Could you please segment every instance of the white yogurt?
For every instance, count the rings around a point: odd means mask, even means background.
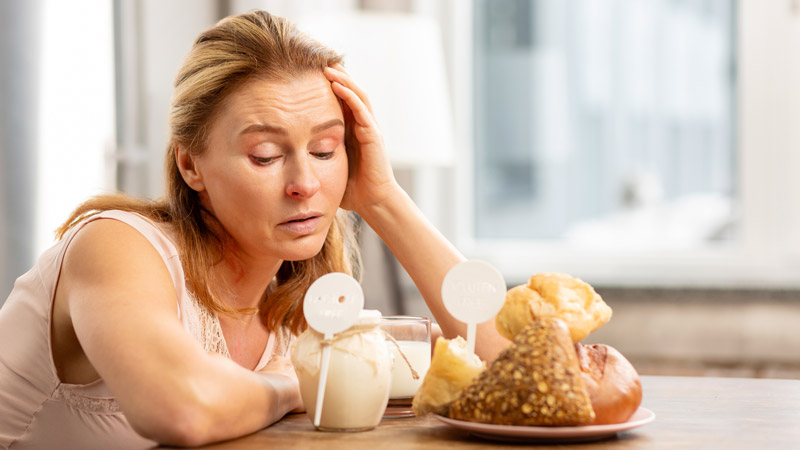
[[[387,406],[391,381],[391,358],[383,333],[377,326],[380,315],[378,317],[360,318],[358,323],[336,338],[332,345],[330,362],[320,421],[319,429],[329,431],[359,431],[374,428],[380,421]],[[292,360],[300,384],[300,388],[307,415],[312,419],[315,414],[323,335],[309,328],[299,336],[292,349]]]

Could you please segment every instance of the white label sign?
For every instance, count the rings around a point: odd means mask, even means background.
[[[467,324],[467,340],[470,350],[474,352],[476,325],[490,319],[496,315],[504,304],[506,292],[506,286],[503,276],[496,268],[485,262],[473,260],[459,263],[446,274],[442,287],[442,296],[445,307],[452,316]]]
[[[340,332],[352,326],[356,321],[364,305],[364,297],[362,289],[358,282],[350,276],[343,273],[329,273],[317,279],[309,288],[304,298],[303,311],[306,319],[310,327],[323,334],[331,334]]]

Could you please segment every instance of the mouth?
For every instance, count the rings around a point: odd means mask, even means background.
[[[292,223],[302,223],[306,221],[311,220],[318,218],[322,215],[321,213],[314,211],[298,214],[287,219],[283,224]]]
[[[322,216],[321,213],[315,212],[308,212],[291,217],[287,220],[279,224],[280,227],[293,234],[303,235],[312,233],[317,227],[321,221]]]

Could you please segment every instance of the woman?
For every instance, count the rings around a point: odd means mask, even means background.
[[[340,56],[297,31],[291,23],[262,11],[227,18],[199,36],[177,77],[170,118],[171,136],[166,159],[167,199],[156,203],[121,196],[97,197],[80,206],[58,233],[60,240],[29,273],[20,278],[0,314],[0,338],[16,344],[0,351],[0,448],[138,448],[154,444],[197,445],[249,434],[302,407],[297,381],[287,356],[289,342],[305,328],[301,300],[309,284],[326,272],[355,272],[352,232],[342,208],[358,213],[384,240],[414,280],[447,337],[465,332],[462,326],[445,312],[439,290],[446,271],[463,258],[434,230],[395,181],[367,97],[342,69]],[[505,342],[488,322],[481,329],[478,353],[491,360]]]

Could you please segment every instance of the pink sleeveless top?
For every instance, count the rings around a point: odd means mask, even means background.
[[[101,218],[115,219],[130,225],[146,237],[163,259],[171,276],[178,298],[178,314],[185,329],[208,351],[229,355],[217,316],[200,304],[188,290],[176,248],[169,236],[167,225],[155,223],[137,214],[119,211],[107,211],[91,217],[74,228],[53,247],[43,253],[36,265],[16,281],[14,288],[0,311],[0,434],[0,449],[110,449],[132,449],[147,448],[158,445],[134,432],[113,396],[102,379],[83,385],[60,383],[54,364],[50,339],[53,298],[64,255],[70,242],[86,223]],[[271,334],[256,371],[263,368],[274,355],[286,355],[293,336],[285,330]]]

